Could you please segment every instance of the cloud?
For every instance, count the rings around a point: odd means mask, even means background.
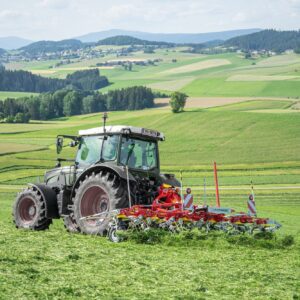
[[[25,16],[25,13],[23,13],[19,11],[9,10],[3,10],[1,11],[0,12],[0,18],[5,18],[9,19],[14,18]]]
[[[232,20],[235,22],[244,22],[246,20],[246,16],[244,12],[238,12],[233,16]]]
[[[23,36],[32,39],[62,39],[114,28],[129,30],[155,32],[204,32],[256,27],[263,28],[292,29],[299,29],[300,9],[300,0],[253,0],[249,1],[225,0],[113,0],[15,0],[11,1],[5,0],[0,0],[0,36],[15,35]]]
[[[70,3],[68,0],[42,0],[39,4],[41,7],[53,9],[64,9],[68,7]]]

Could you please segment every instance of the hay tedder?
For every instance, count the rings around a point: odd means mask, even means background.
[[[273,231],[281,226],[277,223],[268,219],[259,218],[245,214],[233,214],[230,209],[214,208],[203,206],[191,206],[187,209],[183,203],[182,182],[178,181],[173,174],[162,174],[160,170],[158,142],[165,139],[162,133],[152,130],[130,126],[105,126],[107,115],[103,114],[104,126],[86,130],[80,130],[78,136],[62,135],[57,136],[56,146],[58,155],[64,146],[64,139],[70,139],[69,147],[77,147],[77,153],[75,159],[68,159],[58,158],[56,167],[46,173],[42,182],[31,184],[17,195],[13,208],[13,220],[17,228],[36,230],[43,230],[48,229],[54,219],[63,218],[66,229],[71,232],[79,232],[87,234],[108,235],[111,240],[115,242],[120,241],[119,231],[128,229],[145,230],[156,228],[168,230],[175,233],[183,229],[199,228],[207,231],[214,230],[222,230],[229,233],[252,232],[256,230]],[[62,166],[62,162],[72,162],[67,166]]]
[[[141,231],[145,231],[151,228],[156,228],[166,230],[172,233],[177,233],[183,230],[190,230],[196,228],[207,233],[212,230],[218,230],[232,235],[243,233],[253,234],[256,231],[264,231],[273,232],[282,226],[275,221],[267,218],[259,218],[255,216],[251,216],[245,213],[234,214],[234,210],[227,208],[200,206],[194,205],[188,209],[185,208],[178,189],[172,186],[164,184],[160,186],[158,195],[154,200],[152,205],[135,205],[131,207],[113,211],[111,214],[108,232],[109,239],[114,242],[118,242],[122,240],[122,234],[119,233],[123,230],[131,229]],[[86,218],[95,219],[102,218],[101,214],[92,216]]]

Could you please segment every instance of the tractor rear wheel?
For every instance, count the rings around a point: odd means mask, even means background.
[[[35,230],[44,230],[48,229],[53,220],[46,218],[46,204],[45,200],[38,190],[33,187],[31,187],[18,194],[18,195],[13,206],[13,221],[17,228],[21,228]]]
[[[79,231],[86,234],[104,235],[107,231],[109,223],[109,214],[112,210],[120,208],[128,207],[127,191],[126,186],[122,180],[114,174],[107,172],[101,172],[97,174],[93,173],[85,178],[80,184],[73,199],[73,212],[70,217],[74,220]]]

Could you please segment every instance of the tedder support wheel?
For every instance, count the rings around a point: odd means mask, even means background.
[[[127,191],[126,186],[118,176],[108,172],[101,172],[97,174],[93,173],[85,178],[80,184],[73,199],[73,211],[70,216],[75,222],[80,232],[87,234],[95,234],[104,235],[107,231],[109,223],[109,212],[115,209],[128,207]],[[92,215],[99,215],[95,218],[84,218]]]
[[[35,230],[44,230],[48,229],[53,220],[46,218],[46,205],[45,200],[42,196],[38,190],[33,187],[31,187],[18,194],[13,206],[13,220],[17,228],[21,228]]]
[[[74,219],[70,216],[66,216],[63,218],[64,226],[68,232],[73,233],[78,233],[79,231],[79,229]]]
[[[108,236],[109,240],[115,243],[119,243],[119,242],[123,241],[123,237],[122,237],[119,235],[118,234],[117,227],[115,226],[111,226],[110,228],[109,226],[108,232]]]

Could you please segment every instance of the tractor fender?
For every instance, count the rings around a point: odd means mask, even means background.
[[[57,201],[57,196],[54,190],[50,187],[45,184],[38,183],[40,184],[29,184],[29,186],[31,186],[35,188],[39,191],[45,202],[46,208],[46,218],[51,219],[55,218],[59,218],[58,208]]]
[[[127,180],[127,175],[126,168],[123,166],[118,166],[114,164],[104,163],[100,164],[97,164],[90,167],[89,168],[84,170],[76,180],[73,186],[71,194],[71,197],[73,197],[75,193],[75,189],[78,187],[79,183],[85,179],[86,175],[89,175],[93,173],[93,172],[98,173],[101,171],[108,171],[115,174],[116,175],[125,180]],[[128,176],[130,181],[136,182],[136,180],[130,172],[128,172]]]

